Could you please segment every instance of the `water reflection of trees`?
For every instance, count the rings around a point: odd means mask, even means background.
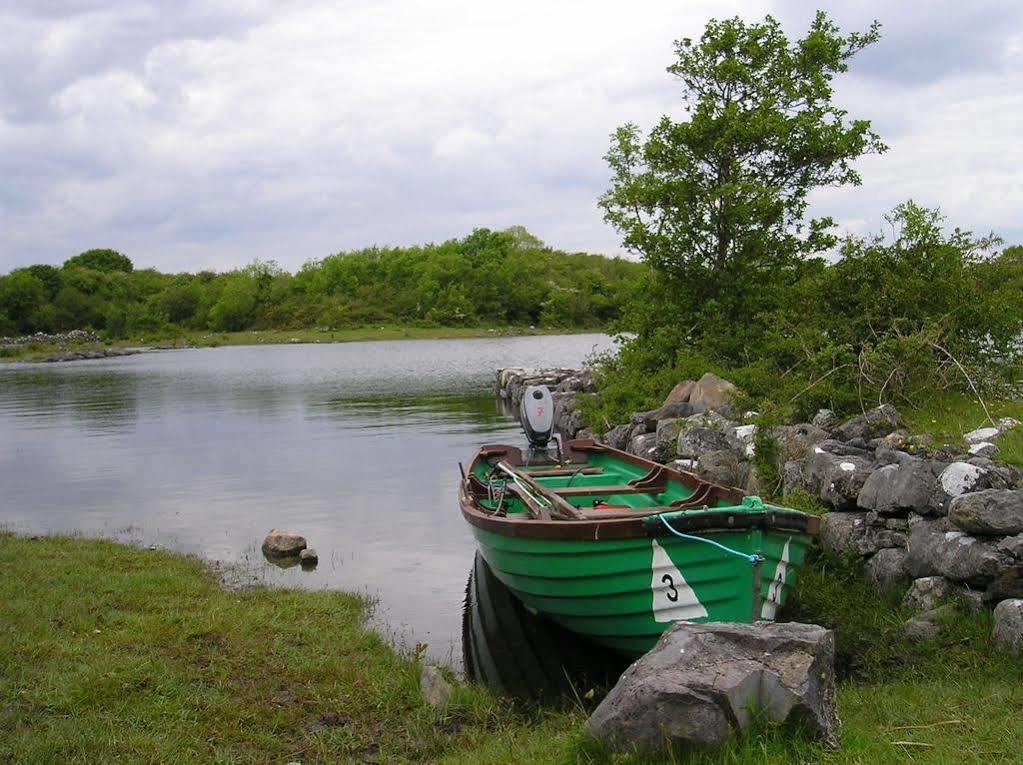
[[[420,395],[394,395],[339,397],[320,402],[310,402],[310,410],[324,416],[356,422],[365,427],[373,427],[377,424],[391,426],[398,422],[445,424],[458,425],[463,431],[467,425],[482,430],[491,430],[508,425],[512,420],[490,393],[439,393]]]
[[[110,429],[122,429],[132,426],[138,417],[141,382],[137,375],[114,371],[92,372],[86,374],[52,370],[20,370],[3,376],[0,388],[0,405],[17,417],[28,417],[45,422],[67,417],[91,428]]]

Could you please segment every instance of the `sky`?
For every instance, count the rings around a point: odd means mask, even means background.
[[[603,220],[596,201],[610,181],[604,158],[613,129],[630,121],[649,128],[662,114],[681,115],[678,85],[666,72],[675,38],[699,36],[709,18],[739,15],[751,21],[772,13],[794,38],[803,35],[818,6],[825,8],[844,31],[865,30],[874,18],[882,22],[882,40],[858,55],[836,85],[836,99],[853,117],[870,119],[891,150],[859,160],[862,186],[814,191],[811,212],[835,217],[839,232],[863,235],[880,230],[884,213],[907,198],[943,210],[950,225],[1023,242],[1023,3],[949,0],[909,3],[856,0],[827,4],[787,0],[763,3],[732,0],[515,2],[380,0],[179,0],[159,3],[118,0],[0,0],[0,272],[31,263],[58,263],[85,249],[108,246],[129,255],[137,265],[167,271],[227,269],[270,258],[291,269],[339,250],[444,241],[480,227],[524,226],[553,247],[621,255],[619,235]]]

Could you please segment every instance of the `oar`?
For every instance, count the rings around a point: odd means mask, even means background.
[[[503,461],[497,463],[496,467],[510,477],[519,488],[524,488],[522,484],[546,500],[551,509],[561,518],[576,520],[583,520],[584,516],[578,508],[546,487],[540,484],[531,477],[525,474],[516,472]]]

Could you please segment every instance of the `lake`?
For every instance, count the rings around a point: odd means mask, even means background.
[[[196,554],[213,561],[239,565],[256,579],[279,586],[340,589],[365,593],[377,599],[373,623],[398,644],[425,643],[432,658],[459,664],[461,603],[475,544],[457,506],[458,461],[467,463],[478,445],[489,442],[525,443],[517,424],[501,410],[493,394],[494,371],[501,366],[579,366],[589,354],[613,347],[609,336],[581,335],[233,347],[153,352],[128,357],[42,365],[0,365],[0,526],[21,533],[79,532]],[[294,529],[306,536],[321,558],[316,570],[280,569],[264,561],[259,546],[270,527]]]

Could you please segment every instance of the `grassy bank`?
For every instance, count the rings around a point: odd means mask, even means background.
[[[965,395],[948,393],[933,396],[918,405],[903,412],[911,433],[929,434],[937,443],[961,443],[964,434],[977,428],[989,426],[988,414],[996,420],[1002,417],[1011,417],[1023,422],[1023,400],[992,400],[981,403],[976,398]],[[1023,466],[1023,426],[1008,431],[996,439],[999,451],[996,459]]]
[[[578,709],[524,710],[476,689],[459,687],[446,710],[433,710],[419,699],[417,657],[397,653],[364,627],[365,601],[340,593],[248,589],[234,593],[220,589],[216,576],[195,559],[99,541],[70,538],[29,539],[0,533],[0,753],[10,762],[336,762],[563,763],[660,762],[642,756],[614,756],[579,733],[586,712]],[[796,615],[838,628],[843,681],[838,702],[845,725],[842,751],[832,753],[771,728],[751,735],[714,754],[667,757],[668,762],[738,763],[1013,762],[1023,753],[1023,668],[1018,658],[996,652],[988,644],[989,616],[957,616],[940,642],[915,647],[898,639],[899,611],[896,603],[879,601],[862,581],[838,563],[821,559],[804,571]]]
[[[564,328],[512,326],[496,327],[430,327],[391,325],[374,325],[363,327],[332,329],[267,330],[232,332],[215,332],[201,331],[152,336],[144,335],[97,344],[89,343],[64,347],[48,343],[38,343],[0,348],[0,361],[34,361],[43,360],[68,349],[81,350],[144,347],[157,348],[180,347],[206,347],[311,343],[336,343],[397,340],[450,339],[576,334],[603,331],[598,328]]]

